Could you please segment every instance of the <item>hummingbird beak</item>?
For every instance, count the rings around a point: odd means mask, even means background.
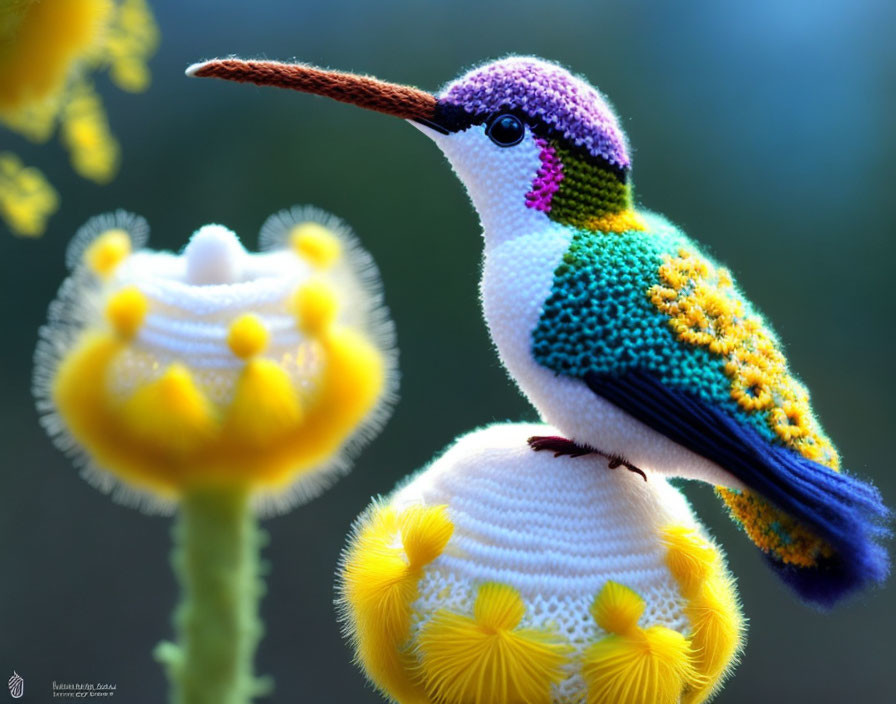
[[[390,83],[372,77],[343,72],[326,70],[303,64],[290,64],[272,61],[231,59],[216,59],[191,65],[186,71],[186,75],[201,78],[209,77],[241,82],[275,86],[328,97],[332,99],[415,122],[443,134],[448,134],[449,130],[437,122],[438,102],[435,96],[427,92],[413,87]]]

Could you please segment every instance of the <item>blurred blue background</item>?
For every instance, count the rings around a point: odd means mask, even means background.
[[[230,54],[307,61],[434,89],[474,63],[518,51],[558,60],[585,75],[613,100],[634,147],[634,176],[641,204],[667,214],[726,263],[783,336],[794,367],[813,390],[816,407],[851,469],[877,481],[889,503],[896,504],[892,443],[894,412],[892,275],[894,258],[896,159],[896,10],[887,0],[754,0],[750,2],[469,2],[243,2],[152,2],[163,35],[148,93],[134,96],[98,84],[125,155],[121,175],[106,188],[75,178],[60,145],[36,148],[4,132],[0,144],[43,169],[62,194],[62,207],[41,241],[0,236],[0,317],[2,333],[0,416],[3,480],[0,502],[0,675],[23,674],[27,701],[49,701],[51,680],[117,682],[116,701],[138,704],[163,701],[167,683],[149,651],[168,636],[176,591],[168,562],[170,521],[122,508],[89,487],[42,434],[29,392],[31,357],[38,327],[64,274],[63,249],[78,226],[92,215],[123,206],[148,218],[153,248],[180,248],[195,228],[211,221],[231,226],[253,248],[259,226],[270,213],[296,203],[313,203],[346,218],[378,261],[398,330],[403,378],[400,405],[385,431],[360,457],[353,473],[316,501],[264,524],[272,537],[264,556],[273,564],[262,609],[268,629],[258,655],[258,669],[277,678],[273,701],[377,702],[354,666],[334,620],[332,582],[346,530],[370,499],[422,464],[460,432],[490,421],[534,417],[497,362],[480,317],[476,291],[481,244],[476,217],[446,162],[426,139],[398,120],[296,93],[184,78],[183,68],[198,59]],[[893,701],[895,589],[874,592],[826,615],[803,606],[766,570],[757,551],[734,529],[708,487],[686,487],[706,523],[726,546],[751,625],[744,658],[719,703]]]

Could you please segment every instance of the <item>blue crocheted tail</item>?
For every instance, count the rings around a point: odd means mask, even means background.
[[[768,562],[775,572],[803,598],[822,607],[829,608],[846,595],[865,587],[883,582],[889,574],[889,555],[880,542],[889,535],[888,524],[892,516],[874,485],[812,461],[787,448],[775,447],[767,456],[765,466],[776,473],[775,484],[782,483],[789,496],[784,497],[766,484],[770,493],[778,495],[772,502],[806,525],[831,545],[835,552],[831,557],[823,558],[813,568],[800,568],[786,564],[768,554]]]
[[[889,557],[881,542],[889,533],[890,513],[877,490],[871,484],[819,464],[786,447],[771,443],[750,425],[740,423],[723,410],[707,405],[689,393],[669,387],[650,375],[634,371],[619,376],[587,374],[584,380],[594,392],[677,443],[712,461],[732,474],[754,494],[790,516],[828,544],[834,551],[830,557],[818,558],[814,567],[804,568],[785,563],[771,552],[767,558],[776,573],[805,599],[821,607],[830,607],[849,593],[885,580],[889,571]]]

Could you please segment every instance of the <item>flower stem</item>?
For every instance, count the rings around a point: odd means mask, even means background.
[[[254,654],[264,629],[258,617],[258,605],[264,586],[259,571],[259,554],[263,535],[257,526],[249,505],[249,496],[245,490],[211,489],[191,492],[181,502],[179,519],[174,531],[173,565],[182,589],[182,599],[175,616],[178,644],[164,643],[156,649],[157,658],[167,665],[174,704],[247,704],[256,696],[264,693],[266,682],[255,679],[253,667]]]

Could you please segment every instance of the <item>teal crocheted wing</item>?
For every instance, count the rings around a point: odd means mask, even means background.
[[[577,232],[561,265],[556,270],[553,288],[533,337],[533,354],[539,363],[558,373],[582,379],[593,391],[655,430],[729,471],[752,491],[717,490],[734,517],[787,581],[808,599],[827,604],[868,581],[881,581],[887,572],[887,555],[876,542],[887,511],[873,487],[838,472],[839,457],[813,414],[807,389],[791,374],[776,336],[736,287],[729,272],[701,253],[693,242],[661,217],[645,216],[646,229],[621,233]]]
[[[729,272],[701,253],[697,245],[665,219],[653,215],[644,217],[647,229],[618,233],[577,231],[562,264],[556,270],[552,294],[545,304],[541,320],[533,335],[533,352],[540,364],[563,374],[582,377],[588,372],[617,376],[629,370],[648,370],[669,388],[686,390],[707,404],[726,410],[740,422],[753,427],[770,441],[816,447],[811,457],[834,467],[837,456],[810,411],[806,389],[790,374],[776,336],[735,286]]]

